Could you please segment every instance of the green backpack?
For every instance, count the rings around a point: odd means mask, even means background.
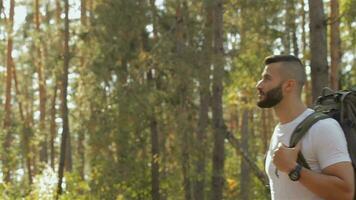
[[[308,131],[310,127],[318,121],[327,118],[332,118],[338,121],[344,132],[348,147],[348,151],[351,159],[355,174],[356,176],[356,89],[339,91],[334,91],[328,88],[324,88],[321,96],[317,100],[313,108],[316,112],[310,115],[305,119],[297,126],[292,134],[290,141],[290,147],[294,147],[302,138]],[[306,168],[311,169],[300,152],[299,154],[297,162]]]

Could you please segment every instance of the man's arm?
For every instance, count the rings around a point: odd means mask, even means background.
[[[340,199],[344,200],[353,199],[354,189],[354,173],[353,168],[350,162],[340,162],[335,164],[334,164],[327,167],[322,170],[322,173],[317,173],[312,171],[305,168],[302,168],[300,177],[299,182],[302,184],[312,192],[321,197],[328,200],[340,200]],[[289,148],[281,143],[280,143],[277,148],[274,152],[273,158],[273,162],[278,170],[282,171],[288,174],[290,172],[295,168],[298,153],[301,147],[300,143],[294,148]]]
[[[327,167],[323,169],[321,174],[317,173],[303,167],[301,171],[301,176],[299,180],[304,186],[317,195],[327,200],[352,200],[354,193],[354,173],[353,168],[350,162],[340,162]]]

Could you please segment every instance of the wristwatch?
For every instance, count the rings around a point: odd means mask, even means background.
[[[293,181],[298,181],[300,178],[300,174],[302,167],[301,165],[297,164],[295,168],[288,174],[289,178]]]

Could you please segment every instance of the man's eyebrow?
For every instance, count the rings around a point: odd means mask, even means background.
[[[262,77],[269,78],[273,77],[269,74],[265,73],[264,73],[263,72]]]

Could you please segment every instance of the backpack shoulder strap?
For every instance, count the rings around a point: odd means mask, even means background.
[[[296,146],[297,144],[303,137],[307,132],[311,126],[312,126],[317,122],[320,120],[324,119],[329,118],[329,116],[323,113],[319,112],[314,112],[304,119],[295,129],[292,134],[290,139],[290,143],[289,147],[292,148]],[[303,166],[309,169],[311,169],[310,168],[302,154],[301,155],[301,151],[298,156],[298,158],[297,162]]]

